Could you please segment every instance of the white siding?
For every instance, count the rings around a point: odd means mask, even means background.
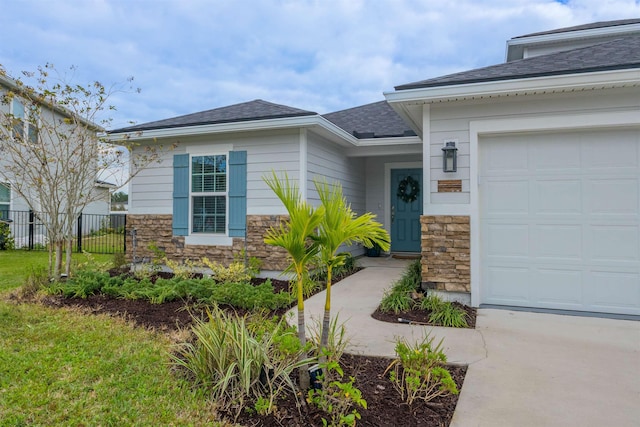
[[[430,112],[431,127],[429,151],[430,155],[431,204],[468,204],[470,200],[470,159],[469,155],[470,141],[470,122],[488,119],[542,117],[554,117],[565,114],[579,114],[612,111],[622,111],[639,107],[640,91],[637,87],[623,89],[580,93],[514,97],[491,100],[465,101],[436,104],[431,105]],[[444,140],[458,140],[458,171],[454,173],[442,173],[442,148]],[[437,193],[437,182],[442,179],[462,179],[462,193]]]
[[[172,214],[173,174],[173,155],[196,150],[204,154],[209,148],[213,154],[217,150],[246,150],[248,163],[247,202],[247,214],[271,214],[284,213],[284,208],[261,178],[274,170],[279,173],[286,172],[290,178],[297,179],[299,171],[299,137],[297,132],[264,132],[227,135],[214,135],[203,137],[180,138],[177,149],[163,154],[161,163],[151,164],[132,179],[130,186],[129,214]],[[175,141],[160,141],[166,146]]]
[[[308,198],[312,203],[317,204],[319,200],[314,184],[314,179],[326,179],[328,183],[340,182],[345,196],[355,212],[361,213],[365,212],[365,161],[361,158],[347,158],[343,148],[314,134],[309,134],[307,149],[307,158],[308,178],[307,182]]]

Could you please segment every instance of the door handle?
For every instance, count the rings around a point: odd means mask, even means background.
[[[395,219],[395,205],[392,205],[391,208],[391,223],[393,223]]]

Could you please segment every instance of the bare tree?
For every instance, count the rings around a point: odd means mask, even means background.
[[[162,147],[155,145],[133,155],[132,144],[125,138],[116,145],[107,141],[104,130],[112,119],[103,117],[115,109],[107,100],[117,91],[132,90],[132,78],[125,84],[107,88],[97,80],[85,86],[72,83],[67,76],[58,72],[52,64],[47,64],[31,73],[23,72],[23,78],[9,78],[0,64],[0,86],[5,86],[0,100],[0,148],[0,179],[10,183],[11,190],[23,197],[33,211],[40,212],[49,239],[49,274],[58,279],[62,272],[62,252],[65,247],[65,274],[70,274],[74,224],[84,208],[100,196],[95,184],[99,174],[102,180],[109,179],[105,174],[116,173],[130,162],[132,172],[127,181],[151,162],[157,161]],[[31,86],[22,79],[34,82]]]

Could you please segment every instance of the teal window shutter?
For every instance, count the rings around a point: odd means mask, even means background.
[[[174,236],[184,236],[188,235],[189,213],[189,154],[175,154],[173,162],[173,222],[172,227]]]
[[[228,231],[230,237],[245,237],[247,206],[246,200],[247,186],[247,151],[233,151],[229,153],[229,189],[228,193],[229,201],[229,225]]]

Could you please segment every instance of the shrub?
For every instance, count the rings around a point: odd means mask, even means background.
[[[113,257],[112,264],[113,268],[119,268],[128,264],[126,258],[125,254],[122,252],[114,252]]]
[[[15,248],[15,240],[11,234],[11,230],[9,224],[4,222],[0,218],[0,250],[11,250]]]
[[[191,260],[187,259],[182,263],[177,261],[174,261],[164,256],[163,260],[165,265],[167,265],[172,271],[175,277],[179,279],[189,279],[194,277],[197,272],[198,267],[200,263],[189,261]]]
[[[246,257],[246,251],[243,249],[234,256],[234,262],[244,264],[247,270],[247,272],[251,278],[257,277],[260,272],[262,264],[262,261],[256,257]]]
[[[293,300],[292,295],[288,292],[284,292],[274,293],[273,284],[268,280],[258,286],[254,286],[248,283],[223,283],[212,286],[211,295],[207,302],[215,304],[226,304],[235,307],[249,310],[264,309],[272,310],[289,306]]]
[[[404,400],[410,405],[417,399],[427,402],[438,396],[449,394],[458,394],[458,389],[449,372],[445,367],[446,357],[442,349],[442,339],[434,348],[433,344],[434,338],[430,338],[428,332],[422,340],[412,345],[407,342],[405,338],[397,338],[395,350],[398,357],[389,366],[385,372],[389,372],[389,377],[394,386]]]
[[[237,283],[250,281],[251,277],[243,263],[237,262],[233,262],[227,268],[218,262],[212,261],[205,257],[200,261],[213,272],[211,276],[216,282],[223,283]]]
[[[272,412],[275,408],[276,399],[286,391],[296,396],[295,386],[290,377],[293,370],[301,365],[298,351],[283,351],[279,343],[291,336],[296,337],[295,331],[280,322],[265,322],[260,317],[256,322],[264,324],[258,334],[250,319],[226,314],[215,306],[208,314],[208,322],[196,319],[193,329],[196,339],[194,343],[185,343],[179,346],[177,354],[173,356],[174,363],[187,369],[194,377],[197,384],[208,389],[213,400],[217,402],[222,410],[235,413],[236,419],[243,407],[250,407],[253,401],[253,407],[265,414]]]

